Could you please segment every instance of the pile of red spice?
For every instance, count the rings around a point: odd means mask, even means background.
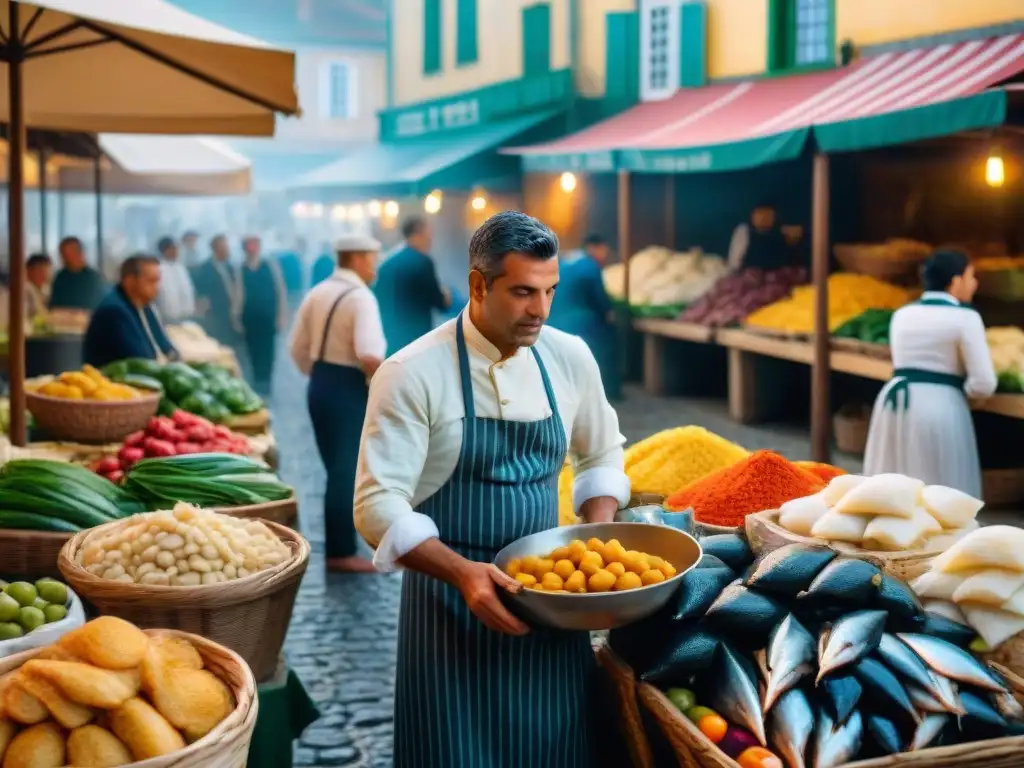
[[[785,502],[819,492],[825,487],[825,482],[815,474],[799,467],[775,452],[761,450],[731,466],[715,472],[689,485],[666,498],[665,507],[674,510],[694,509],[695,520],[706,524],[731,527],[743,526],[746,515],[766,510],[776,509]]]

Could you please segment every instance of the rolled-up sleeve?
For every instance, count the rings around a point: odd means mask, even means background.
[[[376,299],[370,291],[360,291],[357,299],[359,303],[354,323],[354,349],[357,356],[360,360],[368,358],[383,360],[386,356],[387,344],[383,330],[379,307]]]
[[[997,387],[997,377],[988,345],[984,326],[981,316],[976,312],[969,310],[963,312],[963,327],[961,339],[961,352],[967,374],[964,389],[967,395],[973,397],[987,397],[993,394]]]
[[[439,536],[437,526],[430,518],[413,510],[412,500],[424,466],[429,446],[428,398],[426,385],[394,361],[385,362],[372,379],[358,462],[354,507],[355,528],[375,550],[374,563],[378,570],[387,572],[398,569],[397,560],[427,540]]]
[[[576,511],[589,499],[605,496],[615,498],[621,508],[628,504],[631,493],[631,483],[624,471],[624,438],[620,432],[617,413],[606,397],[596,361],[583,342],[578,341],[582,349],[577,361],[577,371],[584,377],[580,388],[581,398],[573,425],[571,437],[571,451],[574,458],[575,479],[573,489],[573,504]]]

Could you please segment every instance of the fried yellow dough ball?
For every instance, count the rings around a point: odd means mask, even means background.
[[[643,585],[647,586],[663,582],[666,578],[663,572],[658,569],[650,569],[641,574],[640,578]]]
[[[596,572],[604,567],[604,562],[600,554],[593,551],[588,551],[583,557],[580,564],[579,569],[589,578]]]
[[[562,590],[564,587],[563,579],[557,574],[553,572],[548,572],[541,578],[541,584],[544,589],[549,591]]]
[[[538,561],[533,573],[537,578],[543,578],[544,575],[552,572],[554,568],[554,561],[549,558],[543,558]]]
[[[610,562],[606,567],[606,569],[618,578],[619,577],[626,573],[626,566],[619,562]]]
[[[532,555],[524,557],[520,560],[520,572],[525,574],[536,575],[536,569],[540,559],[539,557]]]
[[[640,576],[635,573],[630,571],[625,573],[616,580],[614,588],[617,591],[625,591],[640,588],[642,584]]]
[[[614,587],[616,580],[615,576],[606,570],[600,568],[588,579],[588,592],[608,592]]]
[[[550,553],[549,558],[556,562],[560,560],[567,559],[569,558],[569,550],[568,545],[564,547],[560,547],[554,550]]]
[[[522,571],[521,561],[518,559],[512,559],[508,564],[505,570],[508,575],[514,578]]]
[[[564,585],[566,591],[573,593],[585,593],[587,590],[587,582],[586,575],[581,571],[575,571],[565,580]]]
[[[533,587],[538,583],[536,578],[531,574],[523,572],[519,572],[514,578],[526,587]]]
[[[587,551],[587,545],[581,540],[578,539],[571,541],[568,547],[569,551],[569,555],[568,559],[576,566],[578,567],[583,556]]]
[[[621,562],[625,564],[626,551],[620,542],[616,539],[611,539],[605,546],[605,563],[617,562]]]
[[[575,565],[568,559],[560,559],[556,561],[553,571],[556,574],[563,580],[568,579],[576,570]]]

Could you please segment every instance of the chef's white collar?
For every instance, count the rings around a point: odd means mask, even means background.
[[[471,319],[468,304],[462,313],[464,334],[468,346],[484,356],[493,363],[502,362],[502,356],[499,350],[476,328]],[[509,359],[517,358],[529,351],[527,347],[519,347]]]

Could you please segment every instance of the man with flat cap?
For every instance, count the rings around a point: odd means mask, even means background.
[[[310,291],[299,308],[290,343],[290,353],[298,368],[309,376],[308,405],[318,448],[327,472],[327,484],[324,504],[327,565],[330,571],[371,573],[375,570],[370,561],[357,555],[356,534],[353,519],[354,483],[368,392],[368,380],[383,362],[387,347],[377,300],[368,286],[373,282],[381,244],[371,237],[354,235],[340,239],[336,245],[337,266],[333,274]]]

